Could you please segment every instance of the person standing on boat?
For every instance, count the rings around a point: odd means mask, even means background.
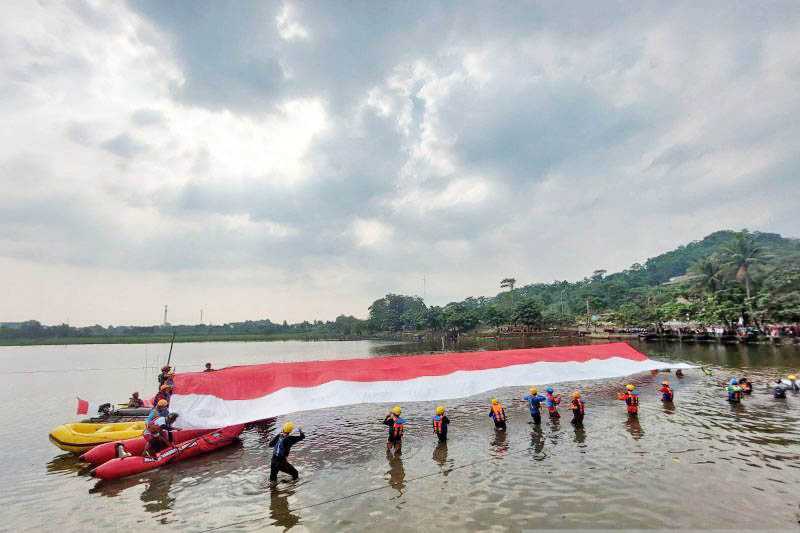
[[[154,398],[154,404],[157,404],[160,400],[164,400],[169,403],[172,393],[172,385],[166,383],[161,386],[159,391]]]
[[[286,422],[282,428],[282,432],[278,434],[269,442],[269,446],[273,448],[273,453],[270,468],[270,475],[269,479],[272,484],[277,483],[277,476],[278,472],[283,472],[291,475],[293,480],[297,480],[299,476],[298,472],[295,467],[288,462],[288,457],[292,446],[306,437],[301,428],[298,428],[299,435],[291,435],[294,429],[294,424],[291,422]]]
[[[128,406],[130,408],[140,408],[144,406],[144,402],[139,396],[139,392],[133,392],[129,399]]]
[[[155,454],[172,445],[172,437],[171,432],[180,428],[173,427],[174,422],[178,418],[178,414],[174,413],[170,413],[166,417],[160,416],[148,422],[145,430],[143,434],[146,443],[143,455],[148,456]]]
[[[146,419],[146,424],[148,424],[152,421],[160,417],[168,417],[170,413],[168,407],[168,401],[163,399],[159,399],[153,408]]]
[[[169,375],[171,372],[171,367],[167,365],[165,365],[165,366],[161,368],[161,372],[158,376],[159,387],[163,386],[167,381],[169,379]]]

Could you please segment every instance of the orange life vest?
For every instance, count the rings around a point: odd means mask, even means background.
[[[494,403],[491,408],[494,415],[494,419],[496,422],[500,422],[505,421],[505,415],[503,409],[503,407],[499,404],[494,405]]]

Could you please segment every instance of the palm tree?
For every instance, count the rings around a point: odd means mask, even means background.
[[[504,278],[500,283],[500,287],[503,288],[507,288],[511,291],[513,291],[515,286],[516,280],[515,278]]]
[[[745,230],[737,234],[734,240],[723,248],[723,254],[725,265],[735,270],[735,277],[738,282],[744,284],[748,305],[750,304],[752,279],[750,273],[751,267],[759,263],[763,262],[766,257],[763,250],[756,242],[752,235]]]
[[[709,256],[699,260],[690,267],[690,275],[694,285],[703,291],[712,294],[716,293],[722,286],[723,278],[723,267],[717,257],[713,256]]]

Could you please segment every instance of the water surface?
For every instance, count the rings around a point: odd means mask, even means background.
[[[151,394],[167,348],[162,345],[121,345],[0,347],[0,399],[6,407],[0,432],[4,483],[0,484],[0,504],[5,510],[3,528],[19,531],[51,530],[56,526],[65,531],[170,527],[198,531],[217,527],[227,530],[287,529],[312,530],[390,528],[398,532],[438,528],[469,530],[543,528],[732,528],[780,528],[797,527],[800,395],[776,402],[765,383],[800,366],[798,347],[643,344],[635,346],[655,358],[710,364],[713,376],[691,371],[682,379],[671,377],[676,393],[675,406],[664,406],[655,392],[663,376],[635,375],[643,399],[639,422],[630,422],[615,395],[624,380],[558,384],[557,389],[565,393],[580,387],[588,406],[584,430],[570,426],[567,412],[559,425],[532,426],[522,400],[525,388],[501,389],[494,394],[505,403],[510,417],[508,433],[496,433],[489,419],[486,395],[447,402],[451,424],[449,445],[438,447],[428,425],[435,403],[422,402],[403,405],[409,424],[401,458],[388,458],[385,453],[385,427],[380,424],[388,405],[360,405],[298,413],[291,417],[309,436],[295,448],[291,459],[302,475],[299,482],[281,482],[275,491],[268,488],[269,440],[276,427],[268,424],[248,429],[235,447],[156,471],[113,482],[99,482],[87,476],[78,460],[49,444],[46,433],[54,426],[74,419],[75,396],[123,400],[132,389]],[[273,361],[326,359],[427,351],[432,347],[375,342],[293,342],[177,344],[172,358],[179,371],[198,369],[208,360],[216,366]],[[734,408],[725,401],[721,386],[731,375],[746,375],[757,384],[753,395]],[[479,346],[488,349],[515,347],[514,341]]]

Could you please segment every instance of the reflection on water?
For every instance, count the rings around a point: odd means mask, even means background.
[[[580,445],[584,444],[586,440],[586,431],[582,425],[574,425],[574,437],[573,442]],[[585,446],[581,446],[581,453],[585,453]]]
[[[16,398],[41,407],[36,417],[10,411],[0,433],[9,445],[0,448],[7,481],[0,486],[0,505],[14,509],[3,525],[12,530],[47,530],[56,520],[64,531],[95,529],[133,529],[168,523],[183,529],[199,530],[249,520],[242,528],[251,530],[300,528],[315,531],[364,528],[368,520],[398,530],[451,528],[474,530],[544,528],[724,528],[730,525],[731,509],[736,509],[736,523],[743,528],[786,528],[796,524],[795,490],[800,482],[800,395],[789,393],[787,399],[773,399],[771,383],[800,366],[800,347],[642,344],[637,347],[655,358],[687,361],[708,365],[712,376],[693,370],[671,380],[676,393],[674,404],[662,403],[657,390],[663,378],[646,373],[625,379],[559,384],[560,389],[580,388],[590,409],[581,428],[555,420],[534,427],[522,398],[528,388],[509,388],[491,392],[508,408],[508,431],[495,433],[485,413],[489,394],[448,402],[452,438],[440,445],[430,430],[430,413],[436,405],[426,402],[403,404],[407,424],[403,456],[385,457],[386,427],[380,423],[388,405],[357,405],[292,414],[290,418],[308,434],[306,440],[293,447],[291,461],[300,472],[301,481],[269,491],[266,483],[271,453],[267,443],[287,417],[247,427],[240,444],[159,470],[107,483],[91,479],[75,456],[61,453],[46,440],[50,428],[69,420],[76,391],[97,391],[97,397],[112,397],[116,391],[147,390],[141,371],[118,370],[140,347],[57,347],[0,349],[0,358],[7,369],[71,365],[118,369],[106,372],[0,376],[0,401],[9,404]],[[212,358],[216,366],[262,360],[329,358],[426,351],[440,347],[368,343],[253,343],[240,347],[227,344],[179,347],[178,366]],[[753,393],[737,405],[728,404],[723,386],[729,378],[747,376],[755,385]],[[640,418],[628,418],[624,404],[616,399],[616,392],[630,380],[642,391]],[[460,345],[460,349],[495,348],[498,342]],[[516,347],[529,341],[502,341],[500,348]],[[686,487],[691,487],[693,505],[686,504]],[[109,498],[114,498],[114,513],[108,513]]]
[[[393,454],[387,451],[386,454],[390,469],[387,473],[389,481],[389,486],[398,491],[400,497],[403,495],[403,490],[405,487],[405,471],[401,454]]]
[[[300,516],[290,511],[289,498],[295,495],[295,491],[292,487],[283,489],[275,487],[269,490],[270,500],[270,513],[269,515],[272,520],[272,525],[277,526],[286,530],[290,529],[295,526],[300,522]]]
[[[639,440],[644,436],[644,432],[641,426],[638,416],[634,416],[628,415],[626,420],[624,424],[625,428],[634,440]]]

